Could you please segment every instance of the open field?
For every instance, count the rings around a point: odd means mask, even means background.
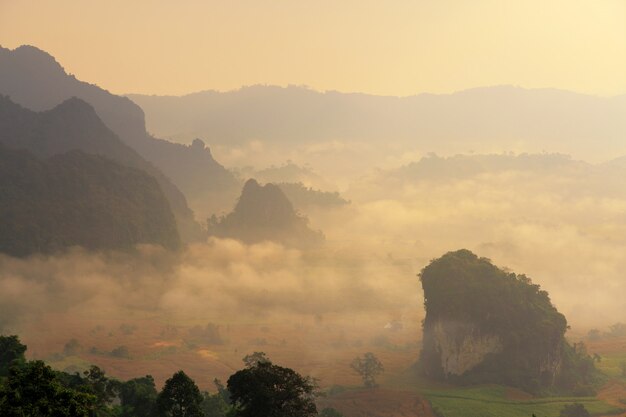
[[[598,353],[602,358],[598,367],[610,377],[609,382],[601,389],[597,398],[535,398],[519,390],[498,386],[459,388],[424,380],[416,376],[412,366],[419,354],[420,340],[419,318],[404,321],[402,328],[393,330],[385,329],[388,317],[296,316],[281,320],[269,317],[223,321],[219,316],[173,322],[162,316],[146,312],[115,315],[103,312],[97,316],[86,317],[67,313],[47,314],[45,319],[22,330],[23,340],[29,347],[28,357],[44,359],[58,369],[73,371],[85,369],[91,364],[100,365],[110,376],[125,379],[151,374],[159,385],[180,368],[186,371],[203,390],[214,391],[213,379],[217,378],[223,381],[243,366],[242,357],[254,351],[264,351],[275,362],[316,378],[323,390],[339,385],[334,394],[320,399],[319,406],[336,408],[347,417],[484,417],[519,416],[556,417],[564,405],[580,401],[595,416],[625,416],[626,383],[619,375],[619,365],[626,357],[625,340],[612,338],[588,344],[590,353]],[[348,367],[351,359],[368,351],[374,352],[385,365],[385,373],[378,379],[382,387],[372,390],[362,389],[360,378]],[[75,339],[81,344],[77,352],[63,354],[64,345],[71,339]],[[216,334],[194,334],[193,327],[204,329],[208,323],[215,323]],[[110,352],[121,346],[127,347],[128,356],[117,357]]]
[[[622,415],[622,409],[596,398],[588,397],[559,397],[537,398],[518,400],[508,397],[506,388],[498,386],[479,387],[425,391],[421,394],[430,402],[436,414],[447,417],[528,417],[534,414],[538,417],[557,417],[560,411],[565,405],[573,403],[582,403],[592,415]]]
[[[136,314],[122,318],[103,315],[99,317],[80,317],[67,314],[48,314],[45,319],[20,331],[24,342],[28,347],[27,357],[46,360],[59,370],[83,370],[91,363],[98,365],[109,375],[122,380],[152,374],[159,386],[176,371],[183,369],[205,390],[214,390],[213,380],[217,378],[224,381],[237,370],[243,368],[242,357],[257,350],[265,352],[275,363],[292,368],[303,374],[317,378],[322,389],[334,385],[358,386],[361,379],[348,367],[352,359],[369,351],[374,352],[384,364],[388,375],[400,373],[417,359],[419,351],[419,333],[417,328],[407,326],[399,330],[384,329],[387,317],[355,320],[338,317],[301,317],[282,320],[260,319],[255,323],[244,320],[225,322],[216,318],[173,323],[162,317]],[[208,322],[216,323],[219,337],[212,340],[204,335],[192,335],[194,325],[204,329]],[[70,355],[63,354],[64,345],[73,338],[80,343],[80,350]],[[127,347],[129,357],[117,357],[110,352],[121,346]]]

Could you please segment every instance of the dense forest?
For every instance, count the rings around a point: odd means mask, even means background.
[[[130,248],[139,243],[158,244],[170,249],[176,249],[180,243],[175,221],[168,202],[154,178],[141,171],[124,166],[100,156],[86,154],[80,151],[73,151],[41,160],[24,150],[12,150],[0,145],[0,251],[15,256],[57,252],[72,246],[81,246],[88,249],[111,249]]]
[[[186,198],[162,172],[127,145],[112,131],[104,124],[92,106],[81,99],[71,98],[46,111],[35,112],[17,104],[8,97],[0,95],[0,143],[14,149],[25,149],[40,157],[47,157],[75,150],[79,150],[89,154],[102,155],[120,164],[140,170],[155,178],[167,199],[176,220],[178,229],[183,241],[190,241],[201,237],[199,225],[194,221],[193,213],[187,205]]]

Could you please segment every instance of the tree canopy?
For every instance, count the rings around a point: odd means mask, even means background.
[[[174,374],[171,378],[167,380],[162,391],[158,394],[157,401],[157,408],[161,416],[168,417],[202,417],[203,413],[201,409],[201,405],[203,398],[201,393],[194,381],[190,378],[181,370]]]
[[[233,374],[227,381],[227,386],[231,396],[231,400],[235,408],[235,416],[240,417],[306,417],[318,415],[314,399],[315,385],[311,379],[302,376],[293,370],[276,365],[268,361],[259,361],[254,364]]]

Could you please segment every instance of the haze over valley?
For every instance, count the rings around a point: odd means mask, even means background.
[[[121,76],[113,88],[102,81],[124,69],[131,78],[139,49],[126,64],[112,58],[96,79],[83,78],[62,56],[87,72],[73,46],[58,55],[37,42],[41,35],[12,39],[0,28],[0,361],[0,415],[57,415],[72,403],[70,415],[137,416],[208,416],[426,416],[431,417],[516,416],[626,416],[626,187],[626,86],[604,69],[605,81],[581,83],[545,84],[554,78],[536,71],[537,82],[518,85],[513,69],[487,84],[467,84],[459,90],[456,75],[442,70],[440,86],[425,64],[424,75],[434,90],[405,90],[399,95],[367,69],[354,80],[373,87],[368,91],[326,89],[306,86],[295,76],[231,86],[228,78],[204,79],[191,69],[184,70],[198,90],[172,95],[165,87],[183,85],[179,77],[163,78],[148,92],[144,85]],[[298,397],[276,413],[245,389],[258,389],[253,378],[270,375],[299,385]],[[62,394],[27,405],[22,385],[38,374]],[[194,403],[177,406],[167,400],[170,384],[188,384]],[[180,66],[204,65],[180,48],[146,82],[177,60]],[[250,72],[283,74],[276,62],[259,60]],[[612,21],[593,33],[607,39],[622,26]],[[612,49],[616,67],[626,62],[626,43]],[[20,14],[23,6],[0,2],[0,12]],[[93,48],[83,60],[99,60],[111,51]],[[56,25],[49,43],[59,52],[58,39],[67,39]],[[330,58],[314,80],[321,82],[334,65]],[[154,6],[151,17],[163,23],[162,5]],[[549,61],[545,69],[558,67],[572,57],[566,49],[562,63]],[[214,65],[233,65],[233,78],[242,69],[228,60]],[[265,392],[269,404],[283,397]],[[124,19],[115,28],[130,31]],[[599,62],[612,54],[595,53]],[[146,64],[152,46],[144,46]],[[531,57],[533,48],[518,53]],[[291,71],[300,63],[296,53]]]

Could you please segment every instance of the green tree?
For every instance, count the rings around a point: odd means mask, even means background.
[[[20,342],[19,337],[15,335],[9,336],[0,336],[0,377],[8,375],[11,364],[15,361],[24,362],[25,360],[24,354],[28,348]]]
[[[217,391],[214,395],[207,392],[203,392],[203,401],[201,407],[205,417],[224,417],[228,416],[232,409],[230,402],[230,394],[227,389],[217,377],[214,381]]]
[[[84,378],[83,380],[88,392],[94,395],[96,399],[96,407],[98,411],[97,414],[99,415],[106,411],[108,406],[117,395],[117,390],[118,384],[115,382],[107,378],[104,371],[100,368],[98,366],[92,365],[88,370],[83,372]]]
[[[366,387],[376,387],[377,385],[375,380],[376,376],[383,372],[384,372],[384,367],[378,358],[372,352],[368,352],[364,354],[363,358],[357,356],[351,363],[351,368],[361,376]]]
[[[144,377],[132,379],[121,384],[119,391],[120,404],[121,408],[120,417],[151,417],[155,414],[157,395],[158,395],[153,377],[149,375]]]
[[[559,417],[590,417],[590,413],[586,409],[583,404],[577,403],[569,404],[564,406],[559,415]]]
[[[64,387],[56,377],[56,373],[41,361],[33,361],[12,366],[9,370],[7,382],[0,390],[0,415],[4,417],[33,417],[44,416],[67,417],[88,417],[95,408],[96,399],[93,395]]]
[[[160,415],[168,417],[202,417],[203,415],[201,408],[203,397],[194,381],[190,378],[181,370],[173,375],[170,379],[167,380],[163,389],[157,396],[157,408]]]
[[[235,416],[240,417],[306,417],[318,415],[314,400],[315,383],[309,378],[304,377],[293,370],[275,365],[268,361],[259,361],[255,364],[233,374],[227,381],[227,386],[231,396]]]
[[[207,392],[203,392],[203,400],[201,406],[202,412],[205,417],[226,417],[231,409],[230,405],[229,405],[219,393],[212,394]]]

